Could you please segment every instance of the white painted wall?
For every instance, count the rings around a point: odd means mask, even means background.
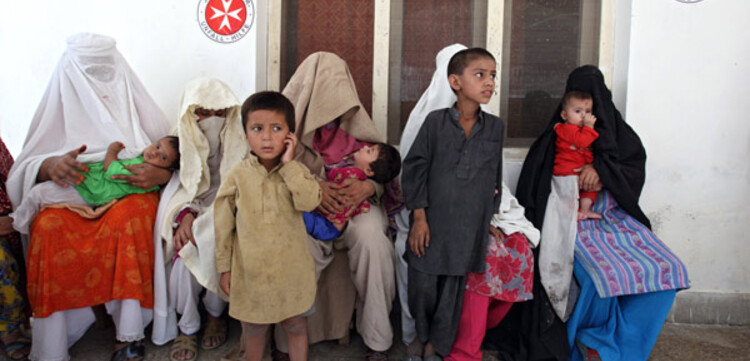
[[[65,49],[67,36],[79,32],[93,32],[107,35],[116,39],[118,48],[168,117],[176,121],[182,87],[190,79],[201,76],[215,77],[225,81],[242,101],[256,89],[256,23],[244,38],[232,44],[219,44],[206,37],[199,28],[197,20],[198,0],[135,0],[123,1],[81,0],[63,1],[43,0],[33,2],[3,1],[0,13],[0,107],[0,135],[14,156],[20,152],[30,122],[59,59]]]
[[[706,0],[693,4],[685,4],[672,0],[632,0],[632,10],[627,91],[627,120],[641,136],[648,153],[646,185],[640,203],[652,221],[655,231],[686,263],[694,291],[750,293],[750,235],[750,163],[747,159],[750,151],[750,43],[747,38],[748,31],[747,16],[750,12],[750,0]]]

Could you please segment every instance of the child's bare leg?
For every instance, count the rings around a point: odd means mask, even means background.
[[[242,322],[245,326],[243,334],[245,338],[245,351],[246,361],[260,361],[262,360],[265,347],[266,337],[266,333],[269,325],[265,324],[255,324]]]
[[[580,199],[580,209],[578,213],[578,220],[593,219],[602,219],[601,215],[597,213],[592,211],[591,208],[594,202],[591,198],[584,197]]]
[[[0,219],[0,236],[3,235],[7,235],[12,233],[16,231],[12,228],[13,221],[12,217],[7,216],[1,216]]]
[[[301,317],[294,317],[284,320],[281,324],[287,337],[288,341],[289,356],[291,361],[307,361],[308,348],[307,327],[306,317]]]
[[[425,344],[424,348],[424,352],[423,356],[425,357],[435,355],[436,353],[434,346],[429,341]]]

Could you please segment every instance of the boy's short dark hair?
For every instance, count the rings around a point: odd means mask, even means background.
[[[179,147],[179,138],[176,136],[167,136],[163,137],[166,138],[175,151],[176,156],[174,161],[171,163],[169,168],[175,170],[180,169],[180,161],[181,157]]]
[[[583,91],[573,90],[568,92],[566,92],[561,101],[562,107],[565,107],[570,99],[589,100],[593,100],[592,96],[588,93]]]
[[[273,91],[261,91],[252,95],[245,100],[241,108],[241,116],[243,128],[244,130],[246,127],[248,113],[259,110],[268,110],[277,112],[283,114],[291,133],[295,132],[295,110],[293,104],[281,93]]]
[[[496,62],[495,58],[490,52],[483,48],[476,47],[474,48],[465,49],[458,52],[452,56],[449,62],[447,70],[447,77],[453,74],[457,75],[461,75],[470,62],[480,58],[489,58]]]
[[[376,182],[383,184],[387,183],[396,177],[399,173],[401,169],[401,159],[400,154],[396,148],[386,143],[379,143],[375,144],[379,149],[378,159],[370,163],[370,167],[374,174],[370,178]]]

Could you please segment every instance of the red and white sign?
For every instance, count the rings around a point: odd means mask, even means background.
[[[200,0],[198,7],[198,21],[201,29],[206,36],[215,41],[221,43],[230,43],[238,41],[248,33],[252,26],[254,19],[254,8],[252,0]]]

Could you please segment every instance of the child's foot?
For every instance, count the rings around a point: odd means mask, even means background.
[[[587,211],[579,210],[578,213],[578,221],[580,221],[588,219],[602,219],[602,216],[598,213],[591,211]]]
[[[12,218],[8,216],[1,216],[0,219],[0,236],[7,235],[16,232],[13,228],[12,226],[13,222]]]

